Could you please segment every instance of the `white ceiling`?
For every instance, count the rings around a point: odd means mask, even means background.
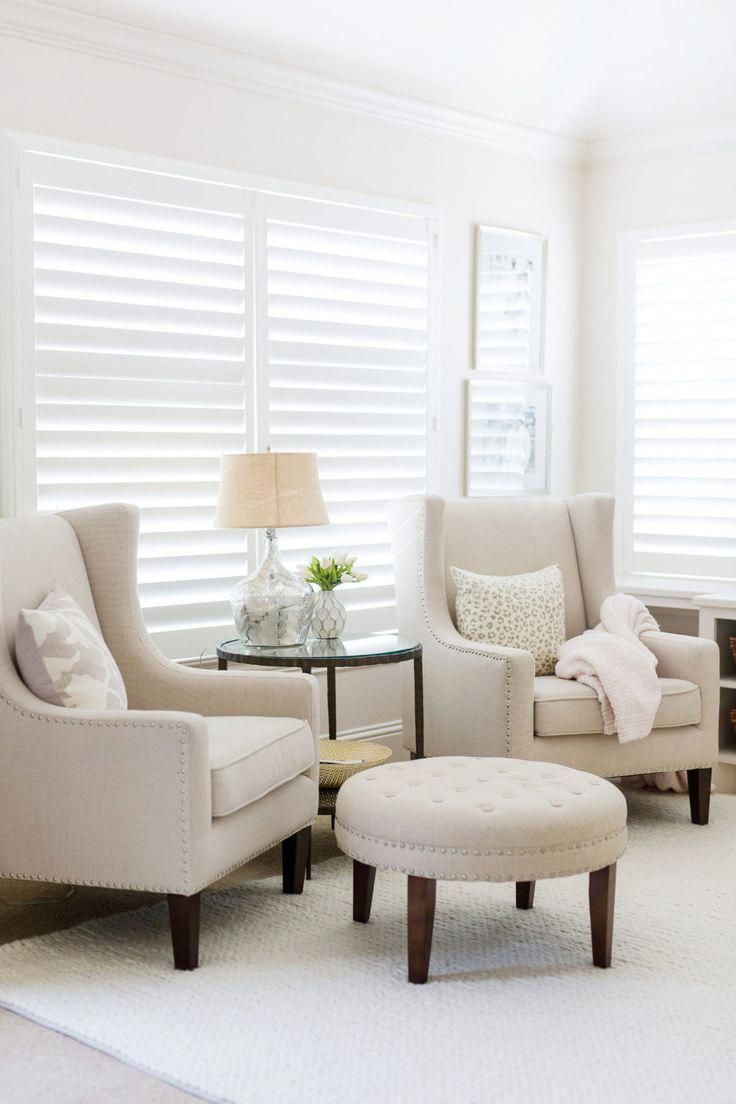
[[[736,121],[736,2],[732,0],[341,0],[64,0],[56,5],[162,31],[375,88],[577,138],[593,140],[646,132],[716,125]]]

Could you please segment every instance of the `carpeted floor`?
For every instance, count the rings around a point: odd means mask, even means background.
[[[78,1041],[0,1008],[0,1101],[4,1104],[130,1104],[191,1104],[194,1098],[184,1091],[160,1081]],[[157,895],[79,887],[67,899],[65,887],[0,879],[0,945],[61,930],[91,919],[134,909],[161,900]],[[248,863],[212,888],[217,889],[279,874],[281,859],[279,846]],[[313,828],[313,864],[317,865],[339,854],[328,817],[320,817]]]
[[[416,988],[405,983],[405,883],[398,875],[378,874],[373,919],[366,927],[350,922],[351,866],[342,858],[322,864],[302,898],[283,898],[274,880],[250,882],[208,894],[203,909],[202,967],[194,974],[176,974],[169,967],[165,907],[161,903],[0,949],[0,1002],[209,1100],[240,1104],[316,1103],[328,1096],[358,1104],[421,1102],[631,1102],[734,1101],[734,1015],[736,879],[733,874],[736,798],[715,796],[712,826],[698,829],[687,821],[687,799],[658,794],[630,793],[631,844],[620,865],[614,967],[606,972],[591,967],[585,878],[541,882],[534,911],[520,914],[513,906],[513,887],[446,882],[440,886],[430,984]]]

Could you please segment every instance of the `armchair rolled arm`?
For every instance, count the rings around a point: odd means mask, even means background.
[[[657,673],[660,678],[677,678],[696,683],[699,687],[701,699],[701,714],[700,727],[712,735],[714,756],[717,752],[718,740],[718,720],[720,693],[719,672],[720,659],[718,646],[715,641],[698,637],[650,631],[642,634],[640,640],[656,655],[658,662]]]
[[[132,699],[139,708],[160,708],[195,712],[205,716],[277,716],[292,717],[307,720],[316,738],[320,733],[319,686],[316,677],[296,671],[231,671],[217,672],[184,666],[164,659],[159,653],[154,653],[139,669]]]
[[[0,835],[0,876],[103,885],[188,894],[203,868],[211,814],[208,729],[203,719],[188,713],[163,711],[93,711],[58,708],[39,701],[17,680],[17,693],[1,692],[0,713],[4,739],[0,742],[0,806],[3,811],[3,831]]]
[[[642,634],[640,639],[658,659],[658,677],[679,678],[695,682],[702,687],[708,685],[718,686],[719,678],[719,654],[717,644],[713,641],[698,637],[661,632],[649,631]]]

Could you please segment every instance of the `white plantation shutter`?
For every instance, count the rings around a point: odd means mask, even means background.
[[[285,560],[293,567],[310,555],[343,550],[359,555],[359,567],[371,576],[366,583],[341,585],[339,593],[350,613],[349,629],[368,632],[390,628],[396,625],[394,586],[385,509],[390,500],[426,490],[429,241],[434,227],[429,219],[270,195],[263,203],[265,290],[261,314],[267,345],[262,349],[263,415],[269,446],[275,451],[315,451],[318,455],[323,491],[331,522],[330,526],[283,531],[281,542]]]
[[[627,521],[628,569],[690,577],[733,578],[736,573],[736,227],[716,233],[706,227],[639,234],[628,241],[626,257],[629,319],[627,334],[630,511]]]
[[[539,236],[479,226],[477,235],[476,252],[476,368],[516,376],[529,376],[541,372],[541,346],[543,311],[543,288],[544,240]]]
[[[245,571],[245,534],[213,530],[220,453],[245,449],[245,290],[246,250],[243,190],[234,187],[62,157],[32,154],[28,159],[32,182],[33,259],[34,263],[35,424],[38,510],[53,511],[111,501],[137,502],[142,512],[139,572],[141,600],[147,624],[160,647],[172,657],[196,656],[232,624],[227,593]]]

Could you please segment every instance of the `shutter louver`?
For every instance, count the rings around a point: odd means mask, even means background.
[[[212,529],[221,452],[245,449],[245,231],[242,190],[233,187],[66,158],[32,154],[34,233],[37,509],[51,511],[113,501],[135,502],[141,508],[139,580],[144,617],[159,647],[172,657],[195,657],[232,623],[227,593],[245,571],[245,534]]]
[[[387,502],[426,489],[428,298],[428,223],[426,219],[269,195],[265,204],[267,295],[264,311],[268,345],[266,355],[268,444],[273,451],[313,451],[318,454],[322,487],[331,521],[329,526],[285,531],[280,539],[286,562],[293,567],[313,553],[326,554],[343,549],[358,556],[360,569],[370,574],[366,583],[341,586],[339,594],[350,613],[350,630],[372,632],[396,627],[395,598],[386,517]]]
[[[736,231],[641,238],[631,247],[629,275],[633,285],[633,411],[632,569],[660,574],[716,578],[736,575]]]

